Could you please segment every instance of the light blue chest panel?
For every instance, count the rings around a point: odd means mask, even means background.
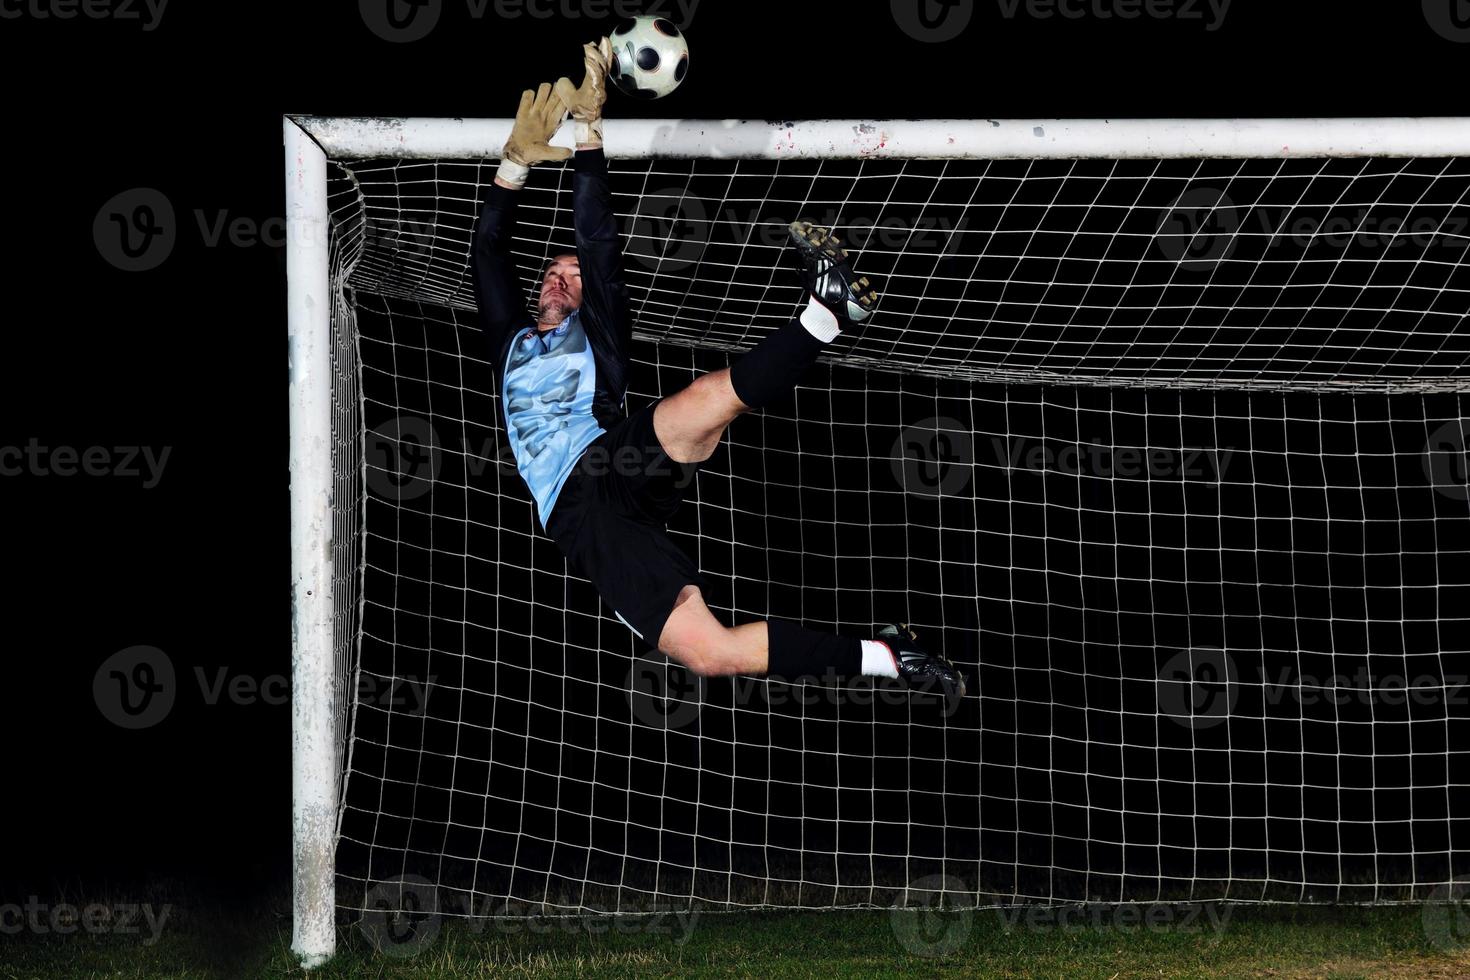
[[[543,529],[567,477],[587,446],[603,433],[592,412],[596,386],[596,369],[591,347],[576,312],[558,327],[540,334],[532,327],[522,331],[510,345],[503,377],[509,441],[520,473],[535,499]]]

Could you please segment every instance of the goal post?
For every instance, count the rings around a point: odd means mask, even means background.
[[[334,604],[333,525],[334,445],[332,337],[327,197],[327,157],[320,147],[293,121],[284,121],[287,225],[291,230],[287,259],[287,293],[292,583],[292,652],[293,948],[307,968],[321,965],[335,948],[335,840],[338,802],[337,791],[343,744],[336,708],[338,697]]]
[[[1165,899],[1409,902],[1469,871],[1453,833],[1470,833],[1470,796],[1450,769],[1470,762],[1449,733],[1470,718],[1445,695],[1470,662],[1455,636],[1470,621],[1470,547],[1463,458],[1470,360],[1470,118],[1202,120],[607,120],[605,140],[627,248],[636,340],[633,400],[664,396],[774,331],[793,308],[772,230],[799,216],[862,224],[861,261],[886,280],[885,304],[863,333],[824,358],[793,404],[742,423],[670,532],[702,560],[725,620],[781,615],[852,633],[893,609],[948,636],[980,690],[955,716],[935,719],[905,705],[791,705],[757,686],[682,682],[619,627],[544,538],[500,436],[469,283],[472,227],[513,120],[293,116],[285,117],[291,476],[294,952],[310,967],[334,954],[339,912],[381,907],[384,886],[425,885],[455,914],[626,912],[673,908],[882,907],[934,886],[965,904]],[[533,172],[513,244],[524,278],[570,239],[570,164]],[[1384,674],[1439,690],[1433,707],[1384,705]],[[1361,665],[1371,675],[1361,703],[1323,705],[1322,693]],[[1381,562],[1385,534],[1403,551],[1394,569]],[[1172,454],[1167,475],[1150,471],[1153,452]]]
[[[1021,120],[831,120],[772,122],[741,120],[607,119],[606,152],[613,159],[708,158],[789,159],[1119,159],[1327,157],[1441,157],[1470,155],[1470,126],[1460,117],[1389,118]],[[356,118],[291,116],[333,158],[456,159],[497,159],[514,123],[512,119],[413,118]],[[568,130],[561,132],[551,145],[573,147]]]

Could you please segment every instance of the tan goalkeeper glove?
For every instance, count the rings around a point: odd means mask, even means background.
[[[542,83],[536,92],[527,90],[522,95],[512,132],[502,152],[502,160],[497,175],[498,179],[517,189],[523,186],[529,174],[529,168],[540,163],[565,160],[573,153],[572,149],[549,146],[549,141],[556,133],[565,117],[566,107],[562,99],[554,93],[551,83]]]
[[[559,79],[556,84],[556,92],[567,105],[576,124],[576,143],[580,146],[603,146],[602,109],[607,97],[606,78],[612,62],[611,40],[605,36],[598,42],[584,45],[585,76],[581,86],[577,87],[566,77]]]

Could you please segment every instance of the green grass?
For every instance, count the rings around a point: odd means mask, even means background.
[[[954,976],[1035,977],[1452,977],[1470,975],[1470,948],[1426,921],[1421,907],[1355,908],[1215,906],[1216,919],[1146,925],[1119,921],[1109,909],[1096,920],[1060,923],[995,912],[832,912],[710,914],[653,920],[549,920],[475,924],[445,919],[428,942],[379,953],[361,928],[344,928],[338,957],[309,976],[322,978],[652,977],[720,976],[807,977]],[[290,923],[283,910],[247,915],[177,911],[151,943],[146,929],[136,935],[0,935],[0,978],[304,977],[289,950]]]

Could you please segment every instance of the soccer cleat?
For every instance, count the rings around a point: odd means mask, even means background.
[[[829,229],[803,221],[794,221],[789,227],[791,242],[796,252],[804,286],[820,303],[838,317],[839,322],[859,324],[867,320],[875,310],[879,297],[876,283],[870,276],[858,276],[850,266],[848,252],[842,247],[841,242]]]
[[[943,697],[952,712],[966,693],[964,677],[953,664],[941,656],[929,653],[918,646],[916,634],[905,624],[884,626],[878,633],[876,639],[885,644],[893,655],[900,679],[912,690],[922,693],[937,694]]]

